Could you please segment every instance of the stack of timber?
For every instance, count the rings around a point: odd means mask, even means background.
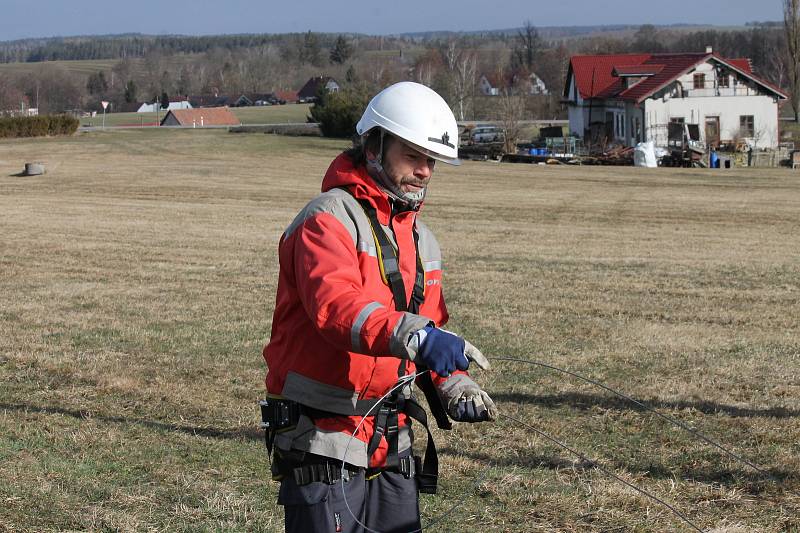
[[[618,146],[601,153],[593,154],[583,157],[581,163],[585,165],[597,165],[620,166],[633,166],[633,147]]]

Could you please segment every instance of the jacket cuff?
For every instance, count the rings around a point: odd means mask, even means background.
[[[399,358],[413,361],[417,355],[418,345],[412,338],[416,332],[429,325],[434,325],[433,321],[429,318],[424,316],[405,312],[395,326],[389,344],[389,349],[391,354]]]

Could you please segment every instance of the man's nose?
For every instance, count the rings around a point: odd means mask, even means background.
[[[425,179],[429,178],[432,174],[432,169],[430,164],[427,161],[417,165],[414,173],[415,177]]]

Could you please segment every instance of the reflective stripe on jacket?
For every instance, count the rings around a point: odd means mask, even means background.
[[[281,449],[293,448],[340,459],[349,443],[347,461],[357,466],[368,466],[366,447],[373,432],[372,418],[367,419],[350,443],[350,436],[362,417],[354,415],[381,397],[397,382],[400,359],[409,360],[407,372],[414,372],[413,353],[407,346],[410,335],[432,322],[441,327],[448,317],[441,291],[442,264],[439,246],[433,235],[412,210],[392,215],[387,195],[376,186],[363,167],[354,168],[349,158],[343,154],[333,161],[324,178],[320,195],[307,204],[285,231],[279,245],[280,273],[270,341],[263,351],[269,369],[266,380],[267,390],[313,408],[344,415],[311,420],[303,416],[296,429],[277,435],[275,443]],[[365,200],[375,206],[382,228],[399,250],[399,262],[408,300],[412,292],[416,271],[416,257],[413,230],[415,223],[419,238],[418,246],[425,274],[425,299],[418,314],[396,311],[391,290],[381,278],[374,238],[369,220],[356,198]],[[384,439],[368,465],[376,467],[385,463],[387,445]],[[400,434],[400,452],[410,446],[408,430]],[[401,415],[400,426],[406,426],[405,416]]]

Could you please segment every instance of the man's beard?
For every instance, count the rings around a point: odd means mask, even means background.
[[[368,170],[370,175],[376,182],[389,196],[393,200],[401,204],[409,209],[417,209],[424,199],[427,191],[427,186],[424,186],[420,189],[416,191],[403,191],[401,187],[402,183],[405,178],[401,179],[401,186],[395,185],[390,178],[385,167],[375,162],[368,162]]]

